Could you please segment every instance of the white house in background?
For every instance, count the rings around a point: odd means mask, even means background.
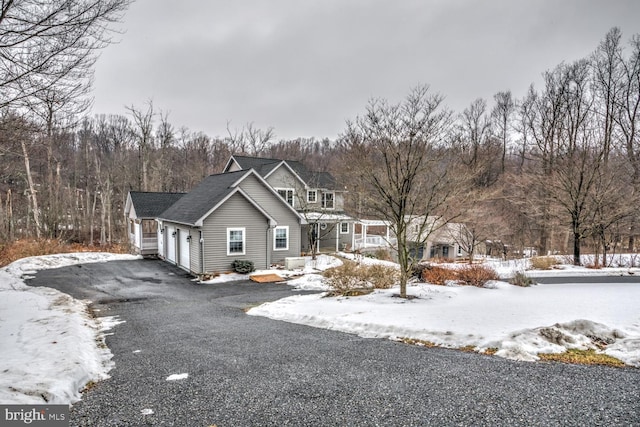
[[[301,233],[301,252],[310,252],[311,241],[316,241],[319,251],[336,251],[352,249],[354,245],[354,226],[356,219],[347,214],[344,210],[344,199],[346,192],[345,188],[339,186],[333,176],[326,172],[315,172],[310,170],[299,161],[234,155],[229,160],[224,169],[224,173],[253,169],[291,206],[305,219]]]
[[[463,223],[450,223],[442,224],[439,218],[433,217],[416,216],[407,218],[407,239],[410,245],[413,257],[419,260],[424,260],[434,258],[440,258],[454,260],[468,256],[459,243],[465,227]],[[359,220],[356,224],[356,232],[354,236],[354,249],[362,251],[371,251],[381,248],[387,248],[391,250],[397,246],[397,239],[391,229],[389,220]],[[429,230],[433,230],[425,241],[423,237]],[[420,235],[419,231],[423,224],[425,231]]]
[[[133,252],[142,255],[156,255],[158,251],[157,224],[156,219],[160,214],[182,197],[186,193],[153,192],[145,192],[131,191],[127,196],[125,207],[125,217],[126,218],[130,244]]]

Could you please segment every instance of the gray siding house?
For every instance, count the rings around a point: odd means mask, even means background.
[[[285,258],[300,255],[301,225],[305,220],[255,171],[250,169],[212,175],[206,178],[197,186],[157,216],[158,228],[158,255],[167,260],[196,275],[200,274],[230,271],[233,260],[253,260],[256,269],[265,269],[276,263],[283,263]]]
[[[127,225],[132,252],[142,255],[154,255],[158,253],[158,245],[157,224],[156,219],[159,215],[182,197],[186,193],[148,192],[143,192],[131,191],[127,196],[125,207],[125,217]]]
[[[356,220],[344,212],[344,198],[346,190],[338,185],[332,175],[326,172],[315,172],[311,171],[299,161],[233,155],[229,160],[224,168],[224,172],[229,172],[253,169],[292,207],[304,218],[300,245],[303,252],[311,252],[311,242],[315,242],[318,249],[328,251],[336,251],[353,248],[354,242],[354,224]]]

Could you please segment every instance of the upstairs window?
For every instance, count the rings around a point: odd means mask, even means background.
[[[334,209],[334,193],[330,192],[332,193],[322,193],[322,208],[327,209]]]
[[[316,203],[317,201],[317,190],[308,190],[307,193],[307,202],[310,203]]]
[[[278,193],[289,205],[294,206],[294,190],[292,189],[275,189]]]

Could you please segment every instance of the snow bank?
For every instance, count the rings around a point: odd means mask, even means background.
[[[50,288],[26,286],[23,279],[39,270],[81,263],[136,259],[134,256],[103,253],[74,253],[24,258],[0,269],[0,368],[0,403],[7,404],[72,403],[80,399],[80,391],[89,381],[97,381],[107,378],[107,373],[112,367],[111,354],[104,344],[102,336],[103,332],[117,323],[117,319],[111,318],[94,319],[88,314],[86,302],[76,300],[65,294]]]
[[[445,347],[455,348],[472,346],[478,349],[497,348],[499,356],[520,360],[537,360],[537,353],[562,352],[569,348],[597,348],[596,344],[607,343],[606,353],[618,358],[630,365],[640,366],[640,289],[640,285],[631,283],[599,284],[543,285],[526,288],[515,287],[504,282],[493,282],[491,289],[485,288],[420,284],[409,287],[409,294],[419,297],[411,300],[397,298],[398,289],[377,290],[368,295],[353,297],[323,298],[323,294],[293,296],[253,308],[247,314],[356,334],[365,337],[398,339],[405,337],[429,341]]]

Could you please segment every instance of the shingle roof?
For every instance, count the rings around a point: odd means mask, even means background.
[[[131,191],[130,194],[131,200],[138,218],[155,218],[185,195],[186,193],[153,192],[143,192]]]
[[[277,159],[263,158],[244,156],[235,156],[234,154],[233,158],[239,165],[241,169],[246,170],[253,169],[257,172],[263,177],[273,170],[276,166],[282,162],[282,159]]]
[[[330,173],[326,172],[311,172],[301,161],[253,157],[245,156],[234,156],[233,157],[242,169],[247,170],[252,168],[263,177],[264,177],[274,170],[278,165],[284,161],[305,183],[311,187],[323,188],[333,190],[338,190],[336,181]]]
[[[169,220],[175,222],[194,225],[208,212],[234,190],[232,184],[246,174],[246,170],[212,175],[207,177],[191,191],[185,195],[177,202],[171,206],[159,215],[159,219]]]

